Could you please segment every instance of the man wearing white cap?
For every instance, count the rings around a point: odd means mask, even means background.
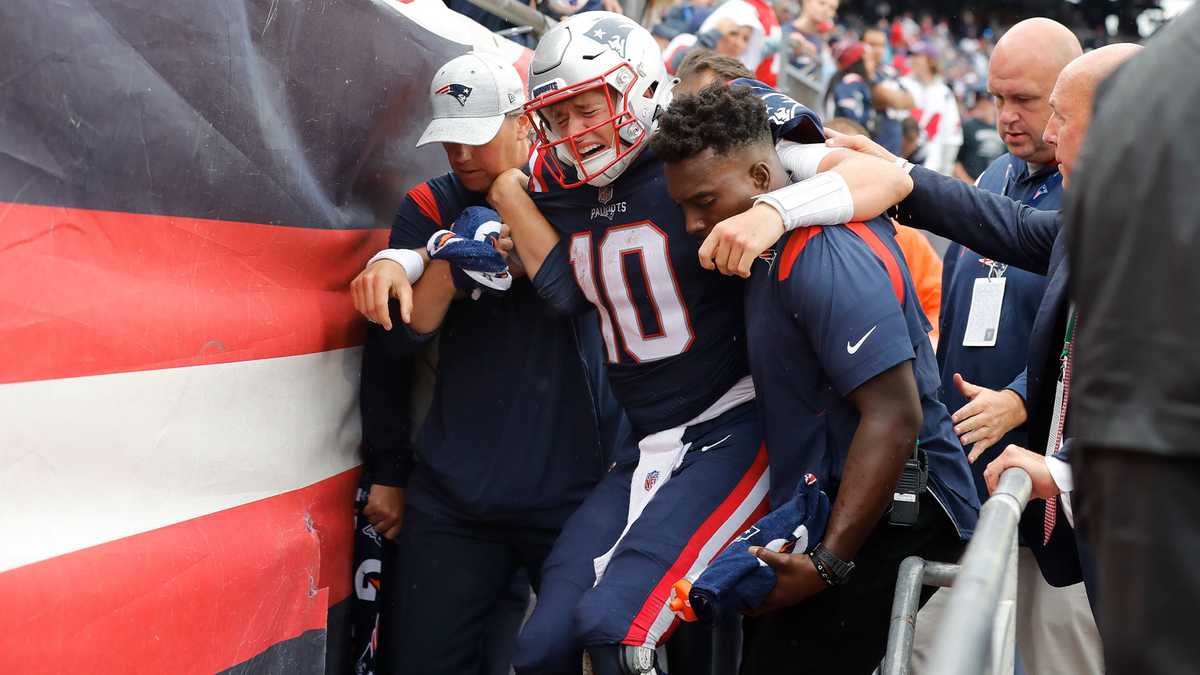
[[[519,75],[502,57],[474,52],[452,60],[438,71],[429,89],[434,116],[418,144],[442,142],[452,171],[412,188],[397,211],[387,249],[376,256],[352,286],[356,308],[372,321],[364,351],[362,398],[364,467],[370,490],[363,514],[379,534],[398,542],[394,562],[384,565],[382,587],[384,608],[380,627],[381,673],[482,673],[488,624],[519,569],[539,588],[542,564],[565,521],[599,479],[614,444],[619,416],[603,374],[599,333],[593,314],[575,318],[549,317],[536,290],[514,264],[512,273],[481,274],[447,252],[455,246],[471,249],[473,258],[503,264],[499,251],[511,248],[511,240],[473,234],[498,225],[499,217],[487,209],[485,193],[497,174],[524,165],[530,152],[529,121],[520,114],[526,95]],[[410,362],[437,336],[439,353],[430,411],[414,436],[407,423]],[[401,320],[393,324],[391,296],[399,298]]]

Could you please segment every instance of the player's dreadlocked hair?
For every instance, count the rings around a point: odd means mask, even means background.
[[[659,119],[657,131],[651,142],[652,150],[661,161],[672,163],[688,159],[710,149],[718,155],[765,140],[770,145],[770,133],[764,103],[751,89],[739,86],[731,87],[719,82],[710,85],[696,93],[675,99]]]

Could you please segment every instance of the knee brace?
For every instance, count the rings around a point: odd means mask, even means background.
[[[655,650],[649,647],[625,645],[603,645],[585,648],[593,675],[652,675],[656,674],[655,665]]]

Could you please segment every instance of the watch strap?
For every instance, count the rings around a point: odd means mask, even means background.
[[[852,562],[843,561],[819,543],[809,554],[817,571],[829,586],[837,586],[845,584],[856,565]]]

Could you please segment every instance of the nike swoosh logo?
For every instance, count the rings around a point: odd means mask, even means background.
[[[877,325],[871,328],[860,340],[853,344],[847,341],[847,350],[848,354],[853,355],[859,350],[862,345],[869,337],[877,327]]]
[[[700,452],[703,453],[722,444],[733,436],[730,434],[716,442],[708,445],[703,446],[700,448]]]

